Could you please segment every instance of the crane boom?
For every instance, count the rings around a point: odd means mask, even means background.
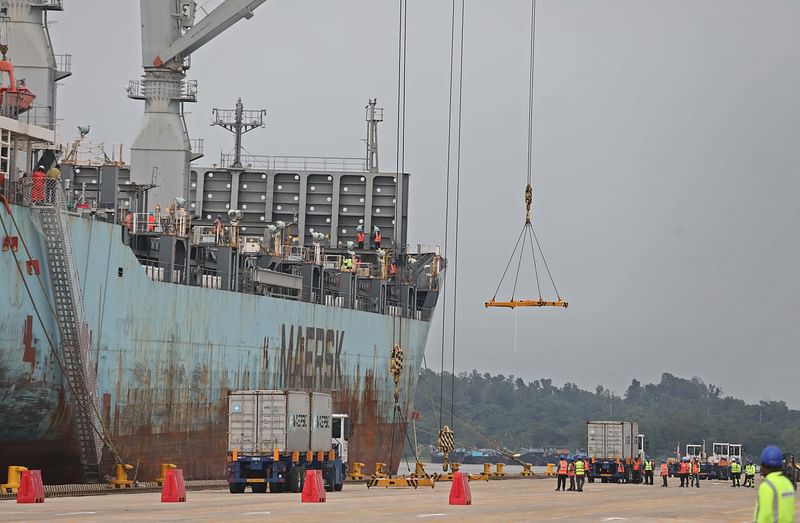
[[[153,60],[153,65],[157,67],[176,58],[188,56],[226,30],[240,20],[252,18],[254,10],[267,0],[226,0],[163,50]]]

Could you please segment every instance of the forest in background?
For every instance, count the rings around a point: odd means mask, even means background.
[[[722,390],[695,377],[688,379],[664,373],[659,383],[643,384],[634,378],[621,398],[599,384],[594,391],[586,391],[569,382],[558,388],[551,379],[544,378],[529,382],[513,376],[482,374],[477,371],[458,373],[453,382],[451,373],[444,372],[444,380],[434,371],[422,369],[413,404],[418,415],[417,435],[420,445],[434,445],[441,422],[452,427],[456,436],[456,447],[495,448],[498,444],[510,450],[546,447],[581,449],[586,447],[586,420],[618,420],[638,422],[640,432],[648,436],[650,454],[659,457],[673,456],[677,445],[684,449],[687,443],[706,443],[706,450],[711,454],[713,442],[743,443],[747,454],[755,456],[768,444],[776,444],[786,451],[800,451],[800,411],[791,409],[782,401],[765,400],[753,405],[724,394]],[[443,393],[444,410],[440,410],[440,393]],[[451,386],[454,391],[451,412]]]

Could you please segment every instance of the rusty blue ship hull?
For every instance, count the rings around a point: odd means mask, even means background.
[[[350,459],[367,463],[388,462],[396,469],[403,446],[404,434],[429,328],[429,321],[256,295],[151,281],[131,250],[123,243],[120,225],[75,217],[70,218],[76,267],[79,273],[97,380],[102,423],[123,460],[138,466],[138,480],[151,480],[157,476],[159,463],[176,463],[190,479],[223,478],[225,469],[226,394],[231,390],[281,388],[329,391],[334,395],[335,409],[352,417],[354,430],[350,445]],[[80,481],[79,453],[71,422],[69,395],[54,351],[58,350],[58,326],[52,311],[44,242],[27,207],[10,206],[30,256],[41,264],[39,274],[24,262],[28,259],[21,244],[15,257],[11,249],[0,252],[0,467],[13,464],[42,469],[46,483]],[[405,351],[405,368],[399,388],[401,412],[394,414],[394,384],[388,369],[391,347],[398,342]]]

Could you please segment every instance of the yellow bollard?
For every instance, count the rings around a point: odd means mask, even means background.
[[[487,475],[485,476],[491,475],[491,466],[493,466],[489,463],[484,463],[483,466],[483,475]]]
[[[168,463],[162,463],[160,466],[160,475],[156,478],[156,482],[159,486],[163,486],[166,476],[167,472],[166,471],[171,469],[175,469],[178,467],[174,464]]]
[[[532,464],[530,463],[524,463],[523,465],[523,469],[521,473],[521,476],[526,477],[533,477],[535,473],[531,470]]]
[[[504,468],[504,464],[502,463],[497,463],[496,466],[496,471],[493,475],[493,477],[497,478],[501,478],[505,477]]]
[[[453,462],[449,465],[451,466],[451,470],[453,473],[459,470],[461,464],[459,463]]]
[[[547,466],[545,474],[548,477],[552,477],[556,475],[555,472],[555,467],[553,463],[548,463]]]
[[[358,481],[366,479],[366,475],[363,473],[362,469],[366,464],[359,462],[353,462],[353,471],[349,475],[349,479]]]
[[[133,470],[133,466],[129,464],[124,464],[118,463],[115,467],[114,479],[110,480],[109,483],[115,488],[127,488],[133,486],[133,481],[128,479],[127,475],[127,471]]]
[[[384,468],[386,464],[382,462],[376,462],[375,467],[375,472],[374,476],[377,478],[389,478],[388,474],[384,472]]]
[[[3,484],[0,484],[0,493],[5,494],[16,494],[20,484],[22,472],[29,470],[23,466],[15,466],[8,466],[7,483]]]

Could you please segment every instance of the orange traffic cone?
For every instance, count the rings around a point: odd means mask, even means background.
[[[168,469],[163,483],[161,502],[186,502],[186,492],[182,469]]]
[[[453,480],[449,497],[449,505],[471,505],[472,501],[468,475],[460,471],[456,471],[453,476]]]
[[[301,497],[301,502],[308,503],[326,502],[326,494],[321,470],[307,470]]]
[[[24,470],[22,473],[16,499],[17,503],[43,503],[45,497],[43,484],[40,470]]]

